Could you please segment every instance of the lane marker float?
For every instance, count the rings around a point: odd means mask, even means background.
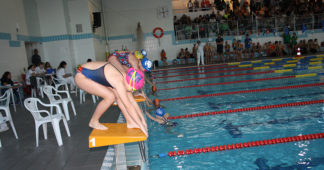
[[[209,116],[221,114],[227,114],[241,112],[246,112],[260,110],[264,110],[276,108],[290,107],[294,107],[299,106],[317,104],[324,103],[324,99],[320,100],[315,100],[298,102],[290,103],[277,104],[273,105],[259,106],[245,108],[233,109],[225,110],[210,112],[199,113],[187,114],[175,116],[171,116],[167,119],[173,120],[171,119],[179,119],[192,118],[205,116]]]
[[[177,150],[169,151],[167,155],[170,157],[180,156],[187,155],[198,154],[203,153],[214,152],[230,150],[246,148],[263,146],[277,144],[293,142],[303,141],[315,139],[320,139],[324,138],[324,133],[314,133],[316,134],[311,134],[294,136],[279,138],[277,138],[262,140],[245,142],[232,144],[227,144],[215,146],[209,146],[198,148],[192,148],[184,150]]]
[[[221,85],[232,84],[243,83],[250,82],[267,81],[272,80],[285,79],[296,78],[313,77],[319,75],[318,73],[310,73],[306,74],[296,75],[287,76],[275,77],[263,78],[255,79],[245,80],[241,80],[226,82],[215,83],[203,84],[195,85],[185,86],[173,87],[169,88],[159,89],[160,91],[163,90],[170,90],[182,88],[202,87],[207,86],[212,86]]]
[[[295,85],[289,86],[285,86],[266,88],[260,89],[244,90],[228,92],[216,93],[211,94],[199,95],[189,96],[172,98],[160,99],[160,101],[171,101],[188,99],[197,98],[212,97],[217,96],[230,95],[234,94],[251,93],[262,92],[266,91],[279,90],[285,89],[302,88],[311,87],[320,86],[324,85],[324,83],[313,83],[309,84]]]
[[[323,67],[321,66],[313,66],[305,68],[302,69],[298,68],[292,69],[274,70],[263,71],[261,72],[243,73],[234,74],[226,75],[211,76],[207,77],[195,78],[183,79],[175,80],[163,81],[155,82],[158,84],[163,84],[168,83],[179,82],[195,80],[206,79],[210,79],[224,77],[233,77],[247,75],[256,75],[260,74],[277,73],[281,73],[297,71],[310,70],[319,69],[323,69]],[[318,75],[323,75],[324,73],[318,73]]]

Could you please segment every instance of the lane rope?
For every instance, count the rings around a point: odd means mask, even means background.
[[[177,150],[169,151],[167,155],[171,157],[187,155],[199,154],[204,153],[214,152],[231,150],[238,149],[246,148],[263,146],[277,144],[285,143],[302,141],[320,139],[324,138],[324,133],[317,133],[313,134],[310,134],[294,136],[268,139],[262,140],[245,142],[229,144],[220,145],[212,146],[208,146],[197,148],[192,148],[184,150]],[[161,155],[165,155],[167,154],[159,154]]]
[[[282,65],[264,66],[253,67],[248,65],[241,65],[245,67],[241,67],[240,65],[237,69],[230,69],[214,71],[205,72],[204,70],[200,70],[203,72],[197,72],[185,74],[179,74],[173,75],[159,76],[155,77],[155,79],[162,78],[179,77],[183,76],[187,76],[203,74],[219,73],[230,72],[236,72],[250,70],[270,69],[283,68],[291,68],[299,69],[295,67],[302,66],[308,66],[307,68],[301,68],[304,69],[314,69],[314,67],[318,69],[322,69],[322,66],[310,66],[311,64],[284,64]],[[323,63],[319,63],[317,64],[321,64]],[[245,68],[247,70],[244,70]],[[241,70],[242,68],[243,70]]]
[[[189,69],[203,67],[219,66],[224,66],[228,65],[227,63],[224,63],[220,64],[212,64],[208,65],[196,66],[191,66],[181,67],[171,68],[159,69],[155,70],[151,70],[151,72],[156,72],[163,71],[176,70]]]
[[[188,72],[199,71],[199,68],[195,68],[193,69],[187,70],[173,71],[165,73],[163,72],[159,73],[155,73],[154,76],[161,74],[166,74],[175,73]],[[233,66],[217,67],[213,66],[208,68],[204,68],[204,70],[216,70],[216,69],[218,70],[228,68],[237,68],[240,66],[235,65]]]
[[[158,90],[171,90],[183,88],[201,87],[208,86],[222,85],[231,84],[243,83],[250,82],[266,81],[273,80],[283,79],[296,78],[311,77],[320,75],[321,73],[320,74],[316,73],[308,73],[306,74],[296,75],[286,76],[274,77],[264,78],[254,79],[246,80],[242,80],[226,82],[215,83],[203,84],[197,85],[183,86],[175,87],[160,89]]]
[[[271,105],[259,106],[244,108],[233,109],[216,111],[210,112],[199,113],[187,114],[175,116],[171,116],[167,119],[173,120],[171,119],[179,119],[192,118],[205,116],[209,116],[221,114],[227,114],[241,112],[247,112],[259,110],[266,110],[276,108],[293,107],[307,105],[317,104],[324,103],[324,99],[320,100],[302,101],[301,102],[287,103]]]
[[[297,71],[310,70],[319,69],[323,69],[323,66],[310,66],[312,67],[302,68],[289,69],[277,70],[272,70],[260,72],[244,73],[242,73],[227,75],[213,76],[207,77],[196,78],[182,79],[177,80],[161,81],[155,83],[160,84],[170,83],[179,82],[195,80],[206,79],[210,79],[224,77],[232,77],[246,75],[256,75],[260,74],[277,73],[283,73]],[[318,73],[319,75],[323,75],[323,73]]]
[[[187,66],[183,67],[169,68],[153,70],[150,71],[152,72],[167,71],[171,70],[175,70],[188,69],[202,67],[218,66],[235,65],[246,64],[255,63],[270,62],[279,61],[288,60],[305,59],[321,58],[324,57],[323,55],[318,55],[316,56],[303,56],[298,58],[294,57],[282,58],[271,59],[259,60],[248,61],[240,62],[224,63],[220,64],[215,64],[199,66]]]
[[[188,99],[197,98],[201,98],[219,96],[236,94],[249,93],[263,92],[265,91],[280,90],[285,89],[302,88],[311,87],[320,86],[324,85],[324,83],[310,83],[312,84],[295,85],[289,86],[285,86],[266,88],[260,89],[244,90],[228,92],[216,93],[211,94],[199,95],[189,96],[172,98],[160,99],[160,101],[171,101]]]
[[[241,67],[239,68],[246,67],[252,67],[255,69],[253,70],[261,69],[265,69],[283,67],[289,67],[299,65],[315,65],[322,64],[322,60],[323,62],[322,58],[321,61],[308,61],[308,60],[298,64],[299,60],[295,60],[279,61],[273,62],[255,63],[248,64],[234,65],[230,65],[222,67],[219,67],[211,66],[208,68],[204,68],[204,70],[216,70],[227,68],[234,68]],[[193,68],[191,69],[175,71],[172,71],[155,73],[154,76],[166,74],[178,73],[185,72],[195,72],[200,70],[197,68]]]
[[[242,71],[253,70],[253,68],[238,68],[240,69],[236,69],[222,70],[212,71],[206,72],[190,73],[186,74],[176,75],[163,76],[155,77],[155,79],[162,78],[169,78],[174,77],[189,76],[193,75],[206,74],[218,73],[233,72],[237,72]]]
[[[296,76],[292,76],[294,75],[290,76],[275,77],[265,78],[256,79],[246,80],[242,80],[226,82],[214,83],[204,84],[196,85],[184,86],[168,88],[160,89],[158,90],[170,90],[182,88],[186,88],[199,87],[210,86],[221,85],[232,84],[241,83],[252,82],[263,81],[274,80],[283,79],[296,78]]]
[[[274,70],[269,70],[267,71],[256,72],[248,73],[242,73],[226,75],[211,76],[207,77],[195,78],[183,79],[175,80],[163,81],[155,82],[158,84],[165,84],[177,82],[181,82],[194,80],[211,79],[225,77],[234,77],[239,76],[252,75],[265,74],[274,73]]]

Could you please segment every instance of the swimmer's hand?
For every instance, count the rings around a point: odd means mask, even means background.
[[[178,134],[177,137],[180,138],[184,137],[184,135],[182,134]]]

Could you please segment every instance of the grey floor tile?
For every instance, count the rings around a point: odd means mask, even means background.
[[[94,169],[100,169],[107,149],[107,147],[92,149],[88,149],[88,137],[92,129],[88,127],[88,123],[96,106],[92,101],[89,95],[87,95],[85,103],[80,105],[79,100],[73,93],[72,95],[77,113],[77,117],[70,113],[71,119],[68,123],[72,137],[68,137],[62,122],[60,124],[63,142],[63,146],[59,147],[57,144],[52,127],[48,124],[48,138],[46,141],[43,136],[42,128],[40,128],[39,147],[35,147],[35,129],[34,120],[30,113],[21,105],[17,105],[17,113],[10,109],[19,138],[20,139],[16,140],[11,129],[5,132],[0,132],[0,137],[2,144],[2,148],[0,148],[0,170],[18,170],[22,169],[39,170],[43,169],[52,170],[68,169],[69,170],[76,169],[80,170],[85,169],[89,170]],[[120,112],[117,107],[111,107],[102,117],[100,121],[109,123],[116,122]],[[49,102],[45,99],[40,99],[47,103]]]

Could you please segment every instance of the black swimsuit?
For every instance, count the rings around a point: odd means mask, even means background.
[[[82,67],[82,66],[78,68],[78,71],[84,75],[86,77],[102,85],[113,88],[111,84],[107,81],[104,72],[104,67],[108,64],[110,64],[111,63],[107,63],[105,64],[99,68],[92,70],[93,69],[89,69]],[[115,66],[111,64],[112,66],[114,67],[122,74]]]

